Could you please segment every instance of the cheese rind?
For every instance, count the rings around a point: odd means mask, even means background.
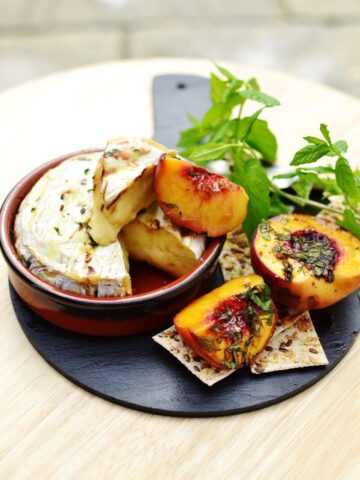
[[[92,212],[92,177],[101,153],[94,153],[71,158],[63,162],[58,166],[49,170],[41,177],[21,203],[15,222],[15,243],[17,251],[29,269],[37,276],[50,284],[66,290],[81,294],[101,297],[120,296],[131,293],[131,284],[128,268],[127,252],[118,240],[105,247],[95,246],[89,234],[90,228],[88,223]]]
[[[156,166],[161,155],[168,151],[165,147],[151,140],[131,137],[119,137],[108,142],[106,149],[97,166],[94,177],[94,207],[92,216],[89,222],[92,228],[91,233],[92,238],[100,245],[107,245],[115,240],[119,232],[125,225],[133,220],[141,209],[146,208],[155,200],[154,185],[154,177]]]
[[[204,251],[206,242],[206,237],[180,228],[168,219],[159,206],[155,203],[143,212],[142,212],[130,223],[123,228],[120,234],[131,257],[140,261],[144,261],[177,277],[184,275],[194,268],[199,260]]]

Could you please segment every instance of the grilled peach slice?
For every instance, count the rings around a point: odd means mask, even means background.
[[[186,344],[195,351],[195,353],[212,365],[221,369],[229,369],[240,368],[249,362],[253,357],[264,349],[273,333],[277,319],[277,310],[270,297],[270,290],[259,275],[250,275],[237,278],[227,283],[194,301],[177,314],[174,320],[175,327]]]
[[[273,298],[280,303],[299,310],[312,309],[320,309],[335,303],[360,287],[360,240],[334,223],[314,216],[298,214],[285,214],[280,215],[260,224],[254,234],[251,246],[251,258],[253,267],[256,273],[263,276],[264,280],[271,288]]]
[[[206,169],[164,153],[160,158],[156,171],[155,182],[155,191],[157,200],[164,213],[176,224],[198,233],[205,233],[211,237],[223,235],[239,226],[246,217],[248,198],[247,194],[240,186],[233,183],[223,176],[210,172]]]

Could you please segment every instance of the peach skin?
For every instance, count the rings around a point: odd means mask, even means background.
[[[251,245],[251,260],[255,272],[262,276],[271,289],[273,298],[280,303],[299,310],[314,309],[321,309],[337,302],[360,287],[360,240],[334,223],[311,215],[295,214],[283,214],[261,223],[257,228],[254,234]]]

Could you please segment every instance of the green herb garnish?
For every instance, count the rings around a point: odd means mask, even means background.
[[[233,362],[223,361],[220,363],[230,369],[235,369],[237,364],[237,362]]]
[[[104,153],[104,158],[112,157],[113,156],[117,153],[121,151],[120,150],[115,148],[115,149],[110,150]]]
[[[273,247],[273,251],[276,257],[281,260],[284,266],[284,272],[286,280],[292,281],[293,267],[289,262],[289,258],[294,259],[301,263],[303,268],[303,273],[307,272],[311,275],[317,278],[321,278],[330,283],[334,280],[334,269],[337,261],[338,255],[337,249],[333,243],[328,237],[313,230],[306,230],[301,233],[296,235],[294,234],[286,238],[285,243],[281,238],[277,237],[278,243]]]
[[[265,240],[271,240],[271,236],[270,233],[272,230],[272,228],[269,223],[263,222],[259,225],[260,232],[262,236]]]
[[[325,210],[336,214],[340,225],[360,238],[360,172],[352,170],[348,161],[344,156],[348,148],[345,140],[332,141],[328,127],[324,124],[320,125],[321,138],[310,136],[303,137],[308,144],[296,153],[290,165],[296,167],[293,171],[270,178],[264,165],[274,163],[276,159],[277,149],[277,140],[265,120],[259,118],[265,109],[280,105],[279,101],[262,91],[256,79],[242,80],[221,66],[216,66],[217,73],[211,73],[210,81],[212,105],[201,119],[189,116],[192,126],[181,133],[178,144],[182,149],[181,154],[197,164],[210,167],[209,162],[224,160],[228,163],[228,178],[245,189],[249,197],[248,214],[242,226],[249,240],[255,229],[263,220],[278,214],[289,212],[288,203],[301,206],[308,205],[319,210]],[[344,195],[344,210],[328,205],[327,196]],[[282,178],[293,179],[290,192],[278,187],[275,180]],[[253,114],[244,116],[244,105],[248,102],[254,102],[261,105]],[[323,157],[336,158],[335,165],[323,166],[313,165]],[[323,201],[315,201],[309,198],[314,188],[323,192]],[[265,239],[269,239],[270,233],[264,229],[262,233]]]
[[[54,229],[58,235],[62,235],[61,234],[59,227],[54,227]]]
[[[214,344],[212,339],[208,337],[199,337],[198,340],[201,346],[203,347],[208,351],[217,351],[219,350]]]

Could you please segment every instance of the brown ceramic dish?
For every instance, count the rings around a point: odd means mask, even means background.
[[[12,189],[2,205],[0,217],[0,243],[2,252],[8,265],[10,282],[27,306],[42,318],[60,327],[79,333],[104,336],[127,335],[149,331],[170,323],[175,313],[206,289],[216,268],[216,264],[224,242],[224,237],[210,239],[203,255],[196,267],[186,275],[174,280],[162,272],[143,264],[132,264],[131,268],[136,294],[127,297],[99,298],[79,295],[56,288],[39,279],[26,268],[17,254],[12,239],[12,230],[15,217],[21,202],[38,179],[49,169],[67,159],[80,154],[101,151],[101,148],[71,153],[41,165],[26,176]]]

